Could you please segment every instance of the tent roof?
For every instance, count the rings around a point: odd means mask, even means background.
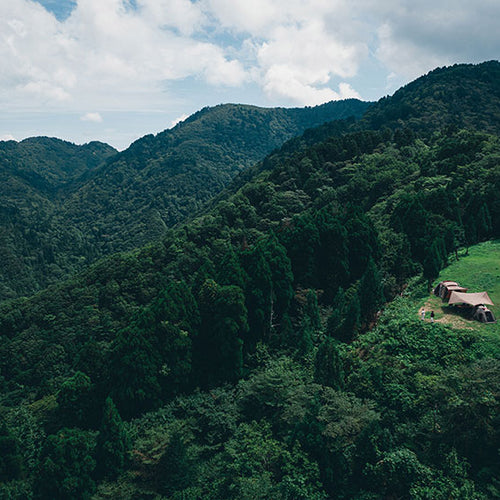
[[[468,289],[464,287],[457,285],[453,285],[451,286],[446,286],[447,290],[450,291],[464,292],[465,293]]]
[[[464,303],[473,306],[484,304],[494,305],[486,292],[468,293],[463,293],[452,291],[449,301],[449,304],[460,303]]]

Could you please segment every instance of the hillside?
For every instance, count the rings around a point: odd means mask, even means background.
[[[490,241],[475,246],[467,252],[460,252],[459,261],[450,259],[450,265],[444,268],[437,279],[436,284],[443,280],[453,280],[468,288],[470,292],[479,292],[486,291],[493,302],[494,306],[488,306],[494,314],[496,318],[500,318],[500,241]],[[473,329],[486,335],[495,335],[500,339],[500,320],[495,324],[484,325],[468,317],[469,316],[442,302],[440,298],[430,295],[423,303],[420,299],[420,305],[425,307],[427,311],[435,310],[436,321],[460,328]]]
[[[370,104],[352,99],[309,108],[261,108],[253,106],[228,104],[203,109],[172,129],[140,139],[102,168],[91,180],[64,203],[62,219],[76,226],[90,241],[100,255],[133,248],[162,237],[166,230],[185,218],[198,212],[206,202],[221,191],[238,173],[254,164],[289,139],[325,122],[350,117],[360,117]]]
[[[109,146],[97,143],[79,146],[54,139],[38,138],[0,143],[0,174],[1,178],[0,209],[4,215],[1,225],[0,254],[3,263],[0,274],[0,300],[31,294],[76,272],[102,256],[121,250],[131,249],[157,239],[179,220],[200,210],[204,202],[219,192],[240,171],[262,158],[289,138],[326,121],[351,116],[360,116],[369,104],[356,100],[346,100],[309,108],[285,109],[268,109],[239,105],[223,105],[202,110],[174,128],[136,141],[128,150],[119,154]]]
[[[96,142],[79,146],[57,139],[40,137],[25,140],[18,143],[13,141],[0,142],[0,300],[31,294],[50,283],[67,275],[67,270],[72,269],[79,257],[76,253],[78,234],[70,224],[59,225],[54,221],[65,191],[70,187],[81,185],[83,177],[93,171],[108,158],[118,152],[108,145]]]
[[[440,324],[422,323],[416,314],[416,303],[429,297],[425,291],[455,254],[468,247],[473,260],[477,244],[500,238],[500,139],[497,134],[474,128],[475,118],[464,128],[417,130],[382,125],[377,130],[344,129],[345,124],[319,126],[273,153],[202,213],[177,225],[161,240],[133,251],[106,257],[77,275],[34,296],[0,304],[0,363],[4,443],[12,466],[2,487],[6,497],[65,498],[191,498],[216,499],[270,498],[283,499],[484,499],[499,497],[500,346],[497,337]],[[472,80],[478,67],[463,66]],[[453,80],[453,67],[441,77]],[[490,98],[500,82],[491,81]],[[424,102],[421,125],[428,111]]]
[[[407,126],[416,131],[427,133],[433,130],[449,127],[458,128],[470,128],[496,134],[500,133],[500,89],[498,83],[500,76],[500,62],[490,61],[477,65],[457,64],[451,67],[437,68],[400,89],[392,96],[381,99],[364,115],[363,126],[370,128],[379,128],[382,124],[391,128]]]

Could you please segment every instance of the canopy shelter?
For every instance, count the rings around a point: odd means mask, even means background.
[[[470,305],[475,306],[485,304],[494,305],[489,297],[487,292],[468,293],[464,293],[453,291],[451,294],[449,301],[449,304],[461,303]]]

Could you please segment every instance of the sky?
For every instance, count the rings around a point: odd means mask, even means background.
[[[393,93],[401,86],[437,67],[460,63],[475,63],[500,58],[500,0],[30,0],[0,0],[0,140],[18,140],[39,135],[56,137],[79,144],[100,140],[122,150],[137,138],[169,128],[201,108],[229,102],[271,107],[313,106],[329,101],[354,97],[372,101]]]

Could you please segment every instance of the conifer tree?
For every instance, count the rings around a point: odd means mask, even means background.
[[[157,465],[156,471],[158,490],[161,494],[170,496],[176,492],[184,489],[190,485],[193,475],[193,467],[192,462],[188,458],[186,446],[179,432],[174,432],[168,444]]]
[[[160,387],[157,379],[159,360],[150,343],[144,336],[137,327],[133,326],[120,332],[112,345],[110,357],[110,393],[122,415],[128,418],[135,416],[154,407],[157,403],[160,393]]]
[[[218,263],[217,270],[217,282],[221,285],[231,285],[238,286],[243,289],[248,278],[248,277],[243,269],[239,260],[231,245]]]
[[[330,337],[327,337],[320,345],[316,353],[315,362],[315,370],[314,377],[316,382],[320,384],[329,386],[337,390],[343,389],[344,383],[344,372],[337,341]]]
[[[22,472],[22,459],[19,450],[19,444],[17,440],[8,428],[4,421],[0,425],[0,482],[5,482],[19,478]]]
[[[427,252],[426,256],[423,263],[423,277],[427,280],[428,284],[428,288],[430,291],[432,282],[438,276],[442,266],[442,258],[440,254],[437,240],[434,240],[431,245]]]
[[[376,312],[383,303],[384,302],[383,287],[380,274],[372,258],[370,259],[359,284],[359,294],[361,313],[362,318],[367,322],[371,320]]]
[[[354,292],[347,302],[342,322],[339,328],[336,332],[336,338],[341,341],[346,343],[351,342],[358,332],[360,327],[360,323],[361,311],[358,293]]]
[[[270,335],[271,323],[272,299],[272,277],[270,267],[263,249],[259,244],[250,250],[245,251],[242,255],[245,270],[249,276],[245,290],[246,306],[248,313],[248,320],[249,328],[244,347],[246,351],[253,352],[257,343],[262,340],[268,340]]]
[[[97,468],[98,475],[102,477],[114,478],[122,472],[125,464],[129,447],[129,439],[118,411],[111,398],[109,396],[105,402],[103,412],[102,420],[97,440],[96,452]]]
[[[293,297],[293,275],[290,260],[283,245],[278,240],[274,234],[268,238],[263,246],[265,257],[270,269],[271,275],[272,313],[278,322],[288,310],[291,301]]]
[[[76,427],[85,428],[92,427],[96,422],[95,397],[93,389],[93,385],[89,377],[84,372],[77,372],[64,382],[57,396],[58,408],[58,414],[61,427]]]
[[[228,381],[236,381],[242,374],[242,353],[243,339],[248,330],[247,313],[244,294],[240,288],[235,286],[219,286],[214,280],[207,280],[200,291],[200,306],[201,324],[199,334],[194,341],[194,359],[196,379],[196,383],[205,387]]]

